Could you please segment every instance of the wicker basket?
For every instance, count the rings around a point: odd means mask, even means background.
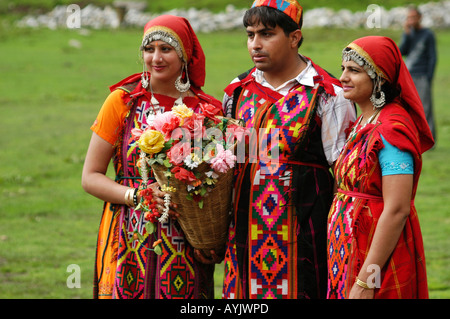
[[[214,249],[217,255],[223,255],[227,238],[230,217],[233,175],[234,169],[230,169],[225,174],[218,173],[219,177],[214,187],[203,199],[203,208],[199,208],[198,203],[193,200],[186,199],[188,193],[184,183],[174,178],[170,178],[170,186],[176,187],[177,191],[171,194],[171,201],[178,205],[177,211],[180,215],[177,220],[183,230],[188,242],[195,248],[203,251],[204,255],[210,256],[210,250]],[[154,164],[152,168],[155,178],[160,185],[168,185],[168,180],[164,173],[168,168],[158,164]],[[208,163],[204,162],[197,167],[196,172],[202,173],[202,182],[205,177],[204,173],[211,170]]]

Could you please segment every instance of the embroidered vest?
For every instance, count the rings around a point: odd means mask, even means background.
[[[279,98],[272,95],[250,79],[244,83],[239,95],[235,112],[236,118],[244,120],[245,126],[255,129],[260,137],[257,145],[250,145],[249,150],[250,154],[248,159],[237,171],[234,201],[235,220],[230,229],[229,244],[225,259],[225,275],[224,298],[297,298],[299,293],[305,287],[298,287],[298,228],[299,210],[295,206],[292,198],[296,192],[293,180],[298,177],[298,166],[328,170],[320,137],[320,124],[316,114],[318,93],[322,88],[319,81],[314,88],[298,85],[288,95]],[[247,180],[250,180],[248,201],[240,191]],[[313,153],[308,150],[311,145],[318,145]],[[247,228],[246,236],[241,235],[242,226]],[[248,217],[241,217],[244,210],[248,210]],[[260,150],[255,158],[251,158],[256,149]],[[248,251],[242,248],[246,244]],[[318,140],[311,144],[313,138]]]

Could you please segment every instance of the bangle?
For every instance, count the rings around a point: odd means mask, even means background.
[[[133,196],[135,189],[133,188],[128,188],[125,194],[124,200],[126,205],[130,207],[133,207],[134,205]]]
[[[134,207],[137,207],[138,205],[138,198],[137,193],[138,195],[138,190],[139,189],[135,188],[133,194],[133,203]]]
[[[358,278],[356,278],[356,284],[361,287],[365,289],[375,289],[370,287],[369,287],[367,283],[363,281],[362,281]]]

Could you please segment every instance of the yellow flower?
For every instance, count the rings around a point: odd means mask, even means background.
[[[163,149],[165,141],[163,134],[161,132],[154,130],[146,130],[140,137],[138,141],[139,146],[142,151],[148,154],[154,154],[159,152]]]
[[[185,104],[181,104],[181,105],[174,106],[172,109],[172,113],[179,118],[180,118],[181,122],[184,122],[185,117],[186,118],[190,118],[193,114],[193,110],[188,108]]]

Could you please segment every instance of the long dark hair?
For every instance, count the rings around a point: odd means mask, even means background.
[[[385,96],[386,104],[391,103],[396,97],[400,96],[401,93],[399,88],[394,87],[393,85],[386,80],[381,86],[381,91],[384,92]]]

